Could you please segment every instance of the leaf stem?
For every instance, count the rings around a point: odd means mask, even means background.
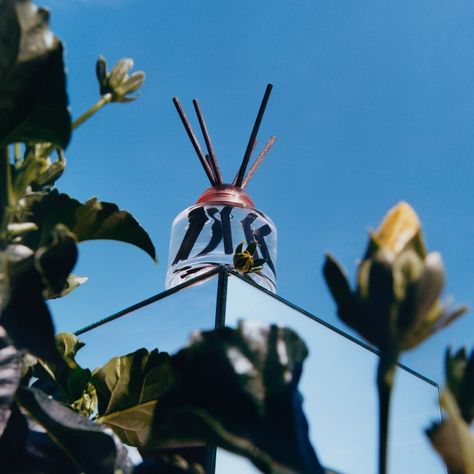
[[[0,147],[0,239],[4,238],[7,232],[7,228],[9,221],[9,215],[12,204],[12,200],[13,194],[11,173],[8,146]]]
[[[100,100],[84,113],[72,123],[72,128],[73,130],[83,123],[93,115],[105,105],[111,102],[112,98],[112,94],[108,93],[103,95]]]
[[[390,406],[394,377],[396,369],[397,352],[394,350],[382,350],[380,356],[377,374],[377,385],[379,401],[379,474],[386,474],[388,466],[388,441],[390,414]]]

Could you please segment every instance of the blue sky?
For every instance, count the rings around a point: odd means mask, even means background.
[[[89,276],[89,282],[67,298],[53,304],[58,330],[74,330],[164,289],[170,226],[175,215],[193,203],[208,184],[171,101],[177,94],[191,117],[193,97],[200,100],[223,172],[231,180],[238,168],[266,83],[275,85],[259,135],[259,149],[273,133],[279,138],[248,189],[257,207],[269,215],[278,226],[278,294],[342,329],[321,274],[324,251],[331,250],[352,275],[365,247],[367,229],[376,227],[387,210],[401,199],[413,204],[423,222],[428,247],[443,254],[448,280],[445,294],[473,307],[474,287],[473,151],[474,147],[474,5],[470,0],[330,1],[172,1],[122,0],[61,2],[50,0],[53,30],[65,41],[70,100],[75,118],[99,98],[94,70],[96,57],[102,53],[112,66],[121,57],[133,57],[137,68],[148,75],[139,100],[132,104],[112,104],[76,131],[67,153],[68,169],[60,184],[61,190],[83,201],[95,195],[132,212],[149,232],[156,245],[160,262],[157,267],[143,252],[124,244],[105,242],[81,243],[77,273]],[[447,344],[474,346],[474,322],[470,314],[405,357],[405,363],[442,383],[442,357]]]

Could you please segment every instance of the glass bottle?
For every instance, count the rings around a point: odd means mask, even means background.
[[[258,284],[272,292],[276,292],[276,255],[277,233],[275,225],[270,218],[256,208],[248,194],[240,188],[227,184],[212,186],[200,196],[195,205],[183,210],[174,220],[172,226],[169,253],[168,269],[165,286],[168,289],[200,275],[217,266],[224,265],[233,266],[233,256],[238,243],[245,242],[243,247],[256,240],[258,244],[254,257],[265,259],[262,270],[257,273],[246,274]]]

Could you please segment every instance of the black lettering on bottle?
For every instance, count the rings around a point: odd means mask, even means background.
[[[188,215],[189,226],[186,232],[182,242],[173,262],[173,265],[177,264],[180,260],[187,260],[192,249],[205,224],[208,220],[205,211],[203,207],[197,207],[191,211]]]

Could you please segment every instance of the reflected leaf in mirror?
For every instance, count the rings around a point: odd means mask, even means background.
[[[308,437],[308,424],[302,408],[302,397],[297,388],[307,350],[306,346],[296,333],[286,328],[265,325],[257,322],[245,321],[240,322],[237,329],[223,328],[212,331],[198,332],[193,335],[188,346],[170,358],[175,382],[157,404],[153,424],[153,434],[148,445],[152,449],[158,447],[179,447],[209,442],[228,450],[247,457],[264,472],[324,473]]]

